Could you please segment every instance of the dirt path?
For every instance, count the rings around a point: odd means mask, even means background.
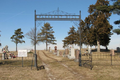
[[[68,66],[63,62],[62,61],[62,56],[61,58],[53,55],[52,53],[53,57],[51,56],[47,56],[52,54],[48,53],[43,52],[45,51],[39,51],[38,57],[39,55],[40,60],[42,60],[42,63],[45,65],[46,71],[48,74],[48,78],[51,80],[85,80],[85,78],[83,78],[81,74],[80,74],[76,71],[73,70],[73,68],[71,68]]]

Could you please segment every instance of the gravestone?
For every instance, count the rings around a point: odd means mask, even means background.
[[[80,47],[78,47],[78,50],[80,50]]]
[[[11,53],[9,53],[9,58],[8,56],[9,59],[12,58]]]
[[[120,47],[117,47],[117,52],[120,52]]]
[[[5,48],[3,48],[2,59],[3,60],[4,60],[6,56],[5,57],[6,53]]]
[[[57,50],[57,56],[59,56],[59,50]]]
[[[0,53],[4,53],[2,51],[2,47],[0,50]]]
[[[66,49],[65,52],[65,56],[68,56],[69,52],[69,49]]]
[[[2,60],[7,59],[8,59],[8,57],[6,53],[7,52],[9,52],[7,44],[2,50]]]
[[[4,47],[6,52],[9,52],[8,47],[7,45]]]
[[[27,49],[27,52],[31,52],[31,50],[29,49]]]
[[[71,59],[75,59],[75,49],[73,48],[72,47],[69,51],[69,53],[68,58]]]
[[[2,60],[4,60],[5,59],[5,55],[3,53],[2,55]]]
[[[111,48],[110,55],[114,56],[114,50],[112,49]]]
[[[64,52],[63,57],[67,57],[69,53],[69,51],[67,47]]]
[[[79,54],[80,50],[76,50],[75,53],[75,62],[78,62],[79,60]]]
[[[50,46],[49,48],[49,52],[51,52],[52,51]]]
[[[63,54],[60,50],[60,56],[63,56]]]
[[[89,44],[88,49],[88,54],[92,53],[91,52],[91,48]]]
[[[57,54],[57,46],[55,46],[54,49],[54,53],[52,54]]]
[[[84,49],[84,54],[88,53],[87,52],[87,49]]]

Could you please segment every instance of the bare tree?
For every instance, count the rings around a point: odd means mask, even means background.
[[[39,44],[37,39],[37,35],[36,37],[36,44],[35,41],[35,28],[32,28],[30,31],[25,34],[26,37],[30,39],[31,39],[31,43],[32,45]],[[39,31],[37,31],[37,33],[38,35]],[[36,30],[37,30],[37,29],[36,28]]]

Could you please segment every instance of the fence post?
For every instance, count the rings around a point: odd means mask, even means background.
[[[111,56],[111,66],[112,64],[112,54]]]
[[[37,54],[35,54],[35,65],[37,69]]]
[[[110,56],[111,54],[111,66],[112,64],[112,49],[111,52]]]
[[[91,71],[93,67],[92,62],[92,51],[91,54]]]
[[[23,66],[23,56],[22,58],[22,68]]]

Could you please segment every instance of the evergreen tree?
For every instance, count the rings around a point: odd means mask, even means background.
[[[24,42],[25,44],[25,41],[21,39],[25,38],[24,37],[24,35],[21,35],[24,33],[20,30],[22,29],[20,28],[16,30],[15,31],[13,36],[12,34],[11,40],[12,38],[12,43],[13,41],[16,45],[16,53],[17,51],[17,44],[19,43],[23,43]]]
[[[65,47],[69,45],[77,44],[78,42],[77,43],[78,38],[77,34],[75,30],[75,27],[73,25],[70,29],[69,33],[68,31],[68,36],[63,39],[65,40],[62,40],[64,44],[63,48],[64,47]]]
[[[56,44],[55,41],[56,41],[54,35],[53,34],[54,32],[52,28],[49,23],[45,23],[41,30],[41,31],[42,32],[38,33],[37,37],[38,35],[37,39],[38,37],[38,41],[45,42],[46,44],[46,51],[47,49],[48,43],[52,44]]]
[[[113,7],[114,8],[113,13],[116,14],[120,15],[120,0],[114,0],[117,2],[114,2]],[[118,29],[115,29],[112,31],[118,35],[120,34],[120,26],[119,27]],[[120,25],[120,22],[120,20],[118,20],[113,23],[119,25]]]
[[[86,35],[87,39],[86,42],[87,40],[87,45],[94,46],[92,45],[97,45],[96,42],[97,44],[95,31],[93,27],[89,28],[91,29],[87,29],[87,34]]]
[[[110,30],[111,32],[112,27],[109,23],[109,21],[107,20],[111,15],[111,13],[107,12],[102,12],[96,9],[97,6],[100,6],[109,5],[109,1],[103,0],[97,0],[96,4],[94,5],[90,5],[88,12],[90,13],[92,17],[91,16],[92,24],[93,29],[94,27],[95,36],[97,43],[98,48],[97,51],[100,52],[100,44],[103,42],[100,41],[103,36],[104,38],[104,35],[110,35],[111,34]]]
[[[120,34],[120,29],[115,29],[112,31],[118,35]]]
[[[92,15],[89,15],[89,16],[85,18],[85,26],[84,30],[85,28],[86,38],[86,42],[84,42],[88,45],[92,45],[90,46],[95,45],[96,45],[96,37],[94,28],[93,23],[94,19]]]
[[[80,27],[78,27],[77,34],[77,44],[80,45],[80,40],[81,42],[81,46],[82,48],[82,44],[86,44],[86,32],[85,28],[86,30],[85,25],[85,23],[82,19],[80,25],[79,23]],[[81,35],[81,40],[80,38]]]
[[[107,45],[108,45],[110,41],[110,36],[112,35],[108,35],[106,34],[104,35],[100,35],[102,36],[100,40],[100,45],[101,45],[106,47],[106,50],[108,50]]]
[[[102,6],[100,5],[101,6],[96,6],[97,10],[104,12],[114,12],[112,13],[120,15],[120,0],[110,0],[115,2],[113,2],[113,5],[107,4]],[[108,2],[109,2],[109,1],[108,0]]]
[[[120,0],[112,0],[110,1],[114,1],[113,5],[109,5],[99,6],[96,7],[98,11],[99,10],[103,12],[114,12],[112,13],[120,15]],[[119,35],[120,33],[120,29],[114,29],[113,32]],[[120,24],[120,20],[118,20],[114,22],[116,24]]]

